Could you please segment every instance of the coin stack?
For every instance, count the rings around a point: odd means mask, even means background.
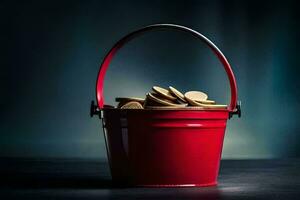
[[[189,91],[184,94],[177,90],[176,88],[169,86],[169,88],[167,89],[157,86],[153,86],[152,91],[146,94],[146,98],[128,97],[117,97],[115,102],[119,102],[117,108],[124,109],[201,109],[205,108],[210,109],[223,109],[227,108],[227,105],[222,105],[218,104],[213,100],[208,100],[208,95],[203,92],[199,91]]]

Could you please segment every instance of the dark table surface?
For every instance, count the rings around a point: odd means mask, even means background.
[[[300,159],[270,160],[222,160],[218,186],[213,187],[193,188],[122,188],[113,186],[109,173],[108,165],[104,160],[78,159],[48,159],[0,158],[0,199],[82,199],[188,199],[300,199]]]

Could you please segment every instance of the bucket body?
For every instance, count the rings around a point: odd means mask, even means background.
[[[103,109],[105,136],[112,177],[114,182],[121,183],[127,183],[137,186],[164,187],[178,187],[207,186],[216,185],[221,155],[226,124],[228,117],[228,110],[222,110],[132,110],[110,109]]]

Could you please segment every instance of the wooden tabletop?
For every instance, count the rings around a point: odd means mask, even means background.
[[[0,199],[75,199],[143,199],[295,199],[300,198],[300,159],[270,160],[222,160],[218,186],[214,187],[196,188],[124,188],[113,186],[111,181],[107,162],[103,160],[91,159],[40,159],[10,158],[0,158]]]

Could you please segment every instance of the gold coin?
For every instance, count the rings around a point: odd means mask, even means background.
[[[177,98],[173,96],[172,95],[169,91],[169,90],[162,88],[158,86],[154,86],[153,85],[152,90],[158,94],[159,95],[165,98],[170,100],[175,101]]]
[[[200,103],[198,102],[187,98],[187,99],[190,105],[191,104],[193,106],[197,106],[205,108],[227,108],[227,105],[213,104],[206,104]]]
[[[118,102],[125,102],[134,101],[142,103],[146,100],[145,99],[136,97],[119,97],[115,98],[115,101]]]
[[[120,108],[122,109],[143,109],[143,106],[138,102],[133,101],[129,102],[125,104]]]
[[[184,96],[185,96],[185,98],[189,103],[190,101],[188,100],[197,101],[203,101],[207,100],[208,97],[207,94],[204,93],[199,91],[188,91],[190,92],[186,92]]]
[[[151,99],[150,99],[147,95],[143,106],[145,107],[148,106],[160,106],[161,108],[162,104],[155,101]],[[151,94],[155,96],[153,93]]]
[[[153,100],[153,97],[152,100],[150,96],[150,99],[147,95],[145,102],[143,106],[145,107],[148,106],[156,106],[160,107],[165,106],[167,105],[163,104],[160,102]],[[168,99],[164,98],[163,98],[159,95],[154,92],[152,92],[151,95],[152,95],[158,99],[159,99],[163,101],[167,102],[173,105],[173,104],[179,105],[178,104],[180,103],[177,104],[177,102],[174,102]],[[185,104],[186,106],[188,105],[186,104]]]
[[[182,108],[180,108],[172,106],[146,106],[145,109],[158,110],[173,110],[184,109],[184,107]]]
[[[217,103],[213,100],[210,100],[206,99],[208,100],[198,101],[197,102],[205,104],[213,104]]]
[[[162,99],[157,98],[155,95],[155,94],[148,93],[147,96],[148,99],[149,97],[149,100],[153,101],[159,104],[166,106],[181,107],[185,107],[188,105],[186,104],[176,104],[172,103],[169,101]]]
[[[191,106],[199,106],[197,102],[191,99],[187,98],[186,98],[188,102]]]
[[[118,102],[117,108],[120,108],[127,103],[129,102],[120,102],[119,104]]]
[[[151,92],[152,95],[157,98],[168,102],[171,103],[176,104],[177,102],[178,101],[173,101],[169,99],[163,97],[155,92]]]
[[[169,92],[175,96],[180,100],[183,102],[187,102],[185,99],[184,95],[179,91],[173,87],[171,86],[169,86]]]
[[[145,109],[158,110],[205,110],[205,108],[197,106],[193,106],[181,107],[177,108],[179,107],[169,106],[146,106]]]
[[[119,97],[115,98],[115,101],[120,103],[118,105],[117,107],[120,108],[127,103],[133,101],[138,102],[143,105],[145,100],[146,99],[134,97]]]

